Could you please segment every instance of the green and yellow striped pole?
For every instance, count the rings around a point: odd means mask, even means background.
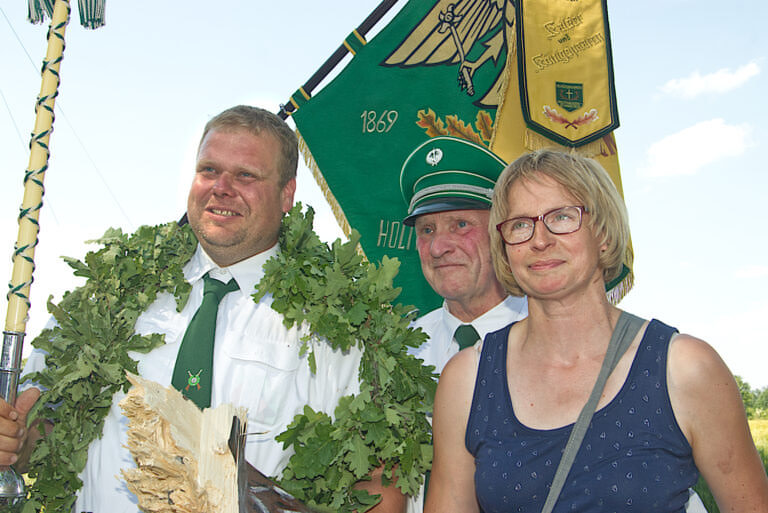
[[[13,404],[16,398],[23,342],[30,303],[29,295],[34,267],[34,254],[38,239],[39,226],[38,221],[44,190],[43,181],[50,154],[49,147],[50,136],[53,129],[55,99],[58,94],[59,70],[65,44],[64,36],[71,10],[69,0],[56,0],[51,17],[51,22],[48,32],[48,46],[42,69],[42,83],[36,106],[36,120],[30,144],[30,155],[29,164],[24,176],[24,194],[19,216],[19,228],[17,241],[14,248],[12,274],[9,285],[7,314],[0,358],[0,393],[7,402]],[[21,501],[25,496],[23,481],[11,467],[0,471],[0,506],[14,504]]]
[[[24,194],[19,216],[19,228],[17,241],[14,250],[12,275],[8,297],[8,308],[5,327],[5,332],[24,332],[29,304],[29,294],[34,266],[34,254],[39,228],[38,220],[44,192],[43,182],[50,154],[49,143],[53,128],[55,99],[58,94],[60,64],[63,57],[65,29],[69,19],[70,7],[68,0],[56,0],[48,36],[48,45],[47,52],[42,68],[42,83],[36,106],[36,120],[30,144],[30,153],[29,164],[24,176]]]

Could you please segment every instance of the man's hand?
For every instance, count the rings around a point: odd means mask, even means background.
[[[19,460],[22,449],[26,444],[29,432],[26,425],[27,415],[42,394],[38,388],[30,388],[21,393],[16,399],[15,408],[0,398],[0,466],[7,466],[15,464]]]

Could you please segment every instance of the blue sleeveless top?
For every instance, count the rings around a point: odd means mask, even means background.
[[[691,448],[676,422],[667,391],[666,372],[667,355],[670,338],[676,330],[653,319],[646,330],[626,380],[616,397],[607,405],[595,413],[553,512],[600,512],[684,512],[689,490],[698,480],[698,471],[693,461]],[[505,512],[540,513],[573,425],[550,430],[531,429],[520,423],[516,417],[511,403],[506,370],[507,342],[511,325],[485,336],[466,434],[466,447],[475,459],[475,485],[478,502],[484,513]]]

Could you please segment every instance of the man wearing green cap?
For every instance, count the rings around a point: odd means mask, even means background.
[[[431,139],[421,144],[408,156],[401,170],[400,184],[403,197],[408,207],[408,214],[403,223],[414,228],[423,275],[434,291],[445,300],[441,307],[417,319],[413,327],[420,327],[430,338],[411,353],[436,369],[439,374],[449,359],[461,349],[473,345],[488,334],[528,315],[526,298],[509,296],[496,278],[491,259],[488,229],[492,193],[496,180],[506,164],[486,148],[464,139],[444,136]],[[408,513],[422,512],[424,489],[421,493],[408,501]]]
[[[448,360],[462,348],[472,345],[487,334],[527,315],[526,298],[509,296],[496,278],[491,260],[488,224],[493,186],[506,164],[486,148],[463,139],[445,136],[431,139],[417,147],[409,156],[402,167],[400,180],[401,190],[408,207],[408,215],[402,223],[415,228],[417,245],[423,274],[430,285],[444,300],[443,306],[417,319],[414,326],[421,327],[429,336],[429,340],[412,353],[441,372]]]

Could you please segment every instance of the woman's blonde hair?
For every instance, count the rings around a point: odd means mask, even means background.
[[[588,214],[584,219],[586,225],[599,240],[599,246],[606,245],[606,250],[601,252],[599,262],[606,283],[618,277],[622,271],[630,240],[628,216],[625,205],[609,175],[601,165],[594,160],[577,155],[546,149],[523,155],[506,167],[495,185],[490,215],[489,230],[491,242],[491,253],[497,278],[509,294],[520,296],[525,294],[513,276],[507,261],[505,245],[495,225],[509,218],[510,207],[508,197],[511,186],[519,180],[540,181],[544,175],[554,180],[585,207]]]

